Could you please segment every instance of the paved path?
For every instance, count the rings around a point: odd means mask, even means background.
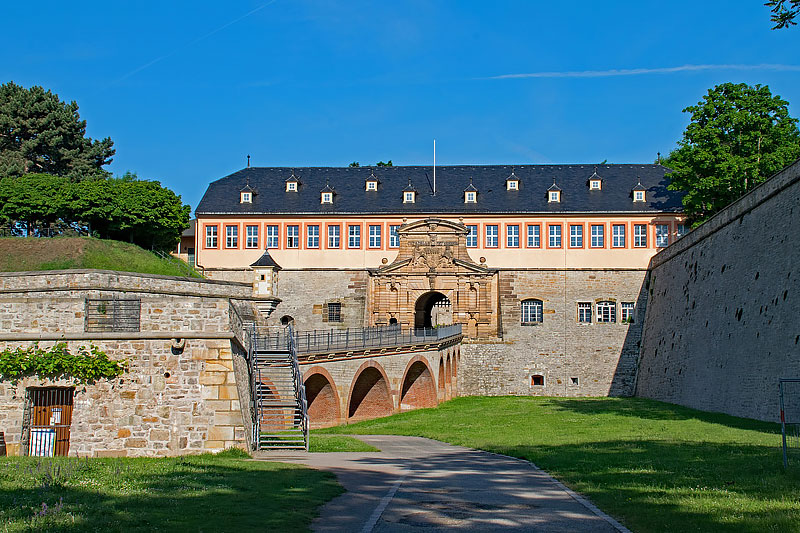
[[[297,463],[334,472],[347,492],[326,504],[311,527],[318,532],[418,532],[434,533],[447,530],[479,531],[604,532],[628,532],[625,528],[529,462],[416,437],[358,435],[358,438],[380,449],[381,453],[316,453],[272,456],[276,460]]]

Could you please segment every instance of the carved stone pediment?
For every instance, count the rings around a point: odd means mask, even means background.
[[[465,225],[440,218],[429,218],[402,225],[398,228],[399,250],[395,261],[378,269],[376,274],[462,274],[475,273],[484,274],[489,273],[489,269],[473,261],[466,248],[466,237],[469,231]]]

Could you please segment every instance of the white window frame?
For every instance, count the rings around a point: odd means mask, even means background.
[[[265,248],[270,249],[277,249],[280,244],[280,227],[277,225],[267,225],[266,230]]]
[[[634,224],[633,231],[634,229],[634,239],[633,244],[635,248],[647,248],[647,231],[648,227],[647,224]]]
[[[469,191],[465,193],[465,203],[476,203],[476,192],[472,191]]]
[[[590,324],[592,321],[592,306],[591,302],[577,302],[577,322],[585,324]]]
[[[519,248],[520,244],[519,239],[519,225],[513,224],[506,226],[506,235],[507,239],[506,248]]]
[[[403,201],[403,203],[414,203],[415,201],[415,192],[411,191],[406,191],[408,192],[404,192]]]
[[[590,189],[593,190],[601,190],[602,186],[601,184],[601,180],[596,179],[592,179],[591,181],[590,179]]]
[[[307,248],[319,248],[319,225],[307,225],[306,228]]]
[[[250,192],[241,192],[240,197],[240,203],[252,203],[252,193]]]
[[[580,225],[570,225],[570,248],[583,248],[583,224]]]
[[[536,299],[527,299],[520,302],[520,314],[521,325],[531,325],[543,323],[543,301]]]
[[[382,225],[369,225],[368,233],[368,242],[369,248],[381,248],[382,232]]]
[[[467,225],[468,231],[466,238],[466,247],[471,248],[478,248],[478,225]]]
[[[225,225],[226,235],[226,247],[231,249],[238,248],[238,225]]]
[[[369,180],[367,181],[366,182],[366,191],[376,191],[377,189],[377,182],[373,180]]]
[[[507,190],[517,190],[519,189],[518,184],[518,180],[508,180],[507,183]]]
[[[604,233],[605,225],[592,224],[590,227],[591,235],[590,247],[594,248],[604,248]]]
[[[498,235],[499,229],[498,225],[487,224],[485,227],[486,248],[498,248],[499,244]]]
[[[399,237],[398,233],[399,225],[389,225],[389,248],[399,248]]]
[[[634,201],[637,202],[644,202],[645,200],[645,191],[637,190],[638,191],[634,191]]]
[[[259,225],[246,225],[246,242],[245,244],[246,248],[258,248],[258,233]]]
[[[548,242],[549,248],[561,248],[562,244],[562,226],[559,224],[552,224],[548,226]]]
[[[321,203],[324,204],[332,204],[333,202],[333,193],[329,192],[323,192],[321,196]]]
[[[206,248],[218,248],[218,225],[207,225],[206,228]]]
[[[635,304],[632,302],[621,302],[621,319],[623,323],[633,323],[635,319]]]
[[[605,301],[598,301],[596,304],[596,323],[616,323],[616,302],[608,300]]]
[[[286,183],[286,191],[289,192],[297,192],[297,182],[291,181]]]
[[[624,248],[626,245],[626,224],[612,224],[612,247],[617,248]]]
[[[549,193],[549,197],[548,202],[560,202],[560,191],[550,191]]]
[[[527,246],[530,248],[541,248],[541,229],[540,225],[536,224],[528,225],[527,234]]]
[[[348,225],[348,248],[353,249],[360,249],[361,247],[360,243],[361,231],[360,233],[361,227],[360,225]]]
[[[669,230],[670,228],[668,224],[655,224],[655,244],[657,248],[663,248],[669,245]]]
[[[677,225],[676,234],[676,238],[680,238],[688,233],[687,226],[685,223],[678,223]]]
[[[293,248],[291,249],[299,248],[299,225],[287,225],[287,248]]]
[[[328,249],[336,249],[340,248],[341,230],[341,225],[329,225],[328,228]]]

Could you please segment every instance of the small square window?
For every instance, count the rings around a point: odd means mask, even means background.
[[[404,195],[404,200],[403,198],[404,203],[414,203],[415,201],[415,193],[413,192],[405,192]]]
[[[560,192],[558,191],[550,191],[549,196],[549,202],[560,202]]]
[[[507,183],[507,190],[518,190],[518,181],[514,180],[509,180]]]
[[[578,386],[579,384],[579,378],[577,377],[570,377],[570,384],[574,386]]]
[[[634,191],[634,201],[640,202],[644,202],[645,200],[645,191]]]
[[[465,203],[476,203],[476,193],[471,191],[465,193]]]
[[[599,180],[591,180],[590,183],[590,189],[593,190],[601,190],[601,181]]]
[[[240,203],[252,203],[252,193],[250,192],[241,192],[240,201]]]
[[[333,193],[327,192],[323,193],[322,194],[321,199],[321,203],[326,204],[332,204],[333,202]]]
[[[297,183],[295,182],[287,182],[286,187],[286,191],[297,191]]]
[[[366,184],[366,190],[369,191],[373,191],[377,190],[377,182],[375,181],[367,181]]]
[[[342,304],[337,302],[335,303],[327,303],[327,322],[342,322],[341,312]]]
[[[532,375],[531,378],[531,386],[534,387],[543,387],[544,385],[544,376],[540,375]]]

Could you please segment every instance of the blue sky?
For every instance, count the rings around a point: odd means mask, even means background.
[[[213,2],[46,2],[5,4],[0,25],[5,40],[0,50],[0,81],[48,87],[66,100],[76,100],[92,138],[112,137],[117,151],[111,170],[118,175],[129,170],[173,188],[194,208],[209,182],[244,167],[249,153],[257,166],[343,166],[356,159],[364,164],[390,159],[396,164],[431,164],[433,138],[437,140],[437,164],[649,162],[674,147],[689,119],[680,110],[698,101],[710,86],[728,81],[766,84],[790,103],[791,116],[800,117],[800,27],[771,32],[768,9],[759,0],[598,2],[338,1],[270,0]]]

